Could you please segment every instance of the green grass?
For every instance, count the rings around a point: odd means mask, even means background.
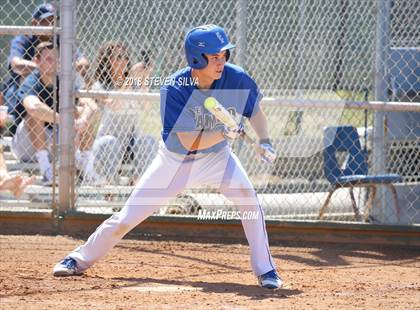
[[[365,127],[365,111],[363,110],[349,109],[345,109],[342,114],[341,123],[344,124],[350,124],[356,127]],[[360,91],[352,91],[340,90],[335,93],[341,98],[345,100],[364,101],[365,99],[365,93]],[[373,123],[373,111],[369,110],[367,112],[367,125],[372,127]],[[370,92],[367,99],[370,101],[374,100],[374,95]]]

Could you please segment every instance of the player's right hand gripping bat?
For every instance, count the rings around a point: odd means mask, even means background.
[[[208,97],[204,102],[204,107],[226,126],[233,130],[238,130],[239,126],[231,115],[224,106],[219,103],[214,97]],[[268,149],[262,147],[258,144],[249,136],[244,131],[241,136],[245,141],[251,144],[259,155],[265,157],[269,159],[268,161],[272,162],[276,158],[276,154]]]

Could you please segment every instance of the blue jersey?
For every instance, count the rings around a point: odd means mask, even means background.
[[[12,114],[15,118],[14,126],[11,131],[14,133],[15,129],[22,119],[24,119],[27,113],[23,104],[23,100],[28,96],[35,96],[37,97],[50,108],[54,109],[54,89],[53,85],[44,85],[41,80],[40,75],[38,70],[34,70],[33,72],[26,77],[22,84],[19,88],[16,96],[17,98],[17,103],[15,109]],[[56,109],[58,112],[59,108],[58,95],[57,97],[57,102]],[[50,127],[53,125],[45,122],[45,125]],[[57,95],[59,85],[58,78],[57,80]]]
[[[33,60],[36,50],[36,46],[41,42],[38,36],[32,35],[19,35],[14,37],[10,45],[10,53],[8,59],[8,66],[9,76],[5,83],[3,87],[3,92],[6,93],[11,87],[16,91],[22,81],[20,80],[21,76],[12,70],[11,65],[11,60],[16,57],[31,61]],[[76,49],[75,58],[79,59],[83,56],[79,49]],[[59,45],[59,38],[57,35],[57,48]]]
[[[8,59],[9,68],[8,68],[10,76],[9,77],[5,84],[5,92],[10,88],[15,87],[16,89],[19,85],[20,81],[20,75],[14,72],[11,68],[10,64],[12,59],[15,57],[21,58],[27,60],[32,60],[34,56],[35,52],[35,48],[40,42],[37,36],[32,35],[28,36],[24,35],[18,35],[11,41],[10,52]]]
[[[224,68],[221,78],[214,81],[209,90],[200,90],[191,75],[192,69],[187,67],[175,73],[168,79],[168,83],[161,88],[161,101],[160,105],[161,117],[163,127],[162,134],[162,138],[167,148],[171,151],[187,155],[189,151],[183,147],[176,133],[179,132],[187,132],[214,131],[219,130],[224,126],[212,114],[205,109],[203,104],[206,98],[211,96],[216,98],[230,113],[238,122],[244,116],[249,118],[259,110],[259,103],[262,98],[262,94],[255,82],[241,67],[227,63]],[[209,148],[197,151],[200,153],[205,153],[216,152],[225,146],[227,143],[225,140]]]

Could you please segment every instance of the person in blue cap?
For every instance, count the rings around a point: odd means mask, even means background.
[[[8,59],[8,67],[9,75],[3,88],[3,93],[5,104],[8,108],[8,113],[13,113],[17,103],[17,99],[16,95],[18,89],[25,77],[29,75],[33,71],[39,67],[33,59],[36,51],[36,46],[43,41],[50,41],[52,40],[51,36],[45,35],[19,35],[12,39],[10,47],[10,51]],[[36,7],[32,14],[31,26],[53,26],[56,13],[55,7],[51,4],[45,3]],[[78,51],[76,54],[76,70],[85,70],[86,66],[89,64],[87,59]],[[10,129],[11,133],[15,134],[17,124],[13,124]]]
[[[53,267],[53,276],[71,276],[81,274],[104,256],[132,229],[166,204],[187,188],[206,186],[214,187],[228,199],[234,202],[239,210],[237,214],[242,223],[250,248],[252,269],[262,287],[272,289],[282,287],[282,280],[278,275],[270,252],[263,211],[254,188],[238,158],[231,150],[228,142],[242,135],[244,129],[228,129],[203,107],[203,102],[210,97],[214,97],[235,117],[245,117],[249,119],[251,126],[259,138],[260,147],[266,151],[261,155],[263,160],[269,163],[275,160],[275,153],[269,138],[266,117],[259,105],[262,95],[254,80],[241,68],[227,62],[235,45],[230,43],[224,29],[215,25],[203,25],[190,30],[185,39],[185,50],[188,66],[173,74],[169,80],[161,89],[160,104],[162,127],[162,141],[156,157],[140,179],[131,195],[120,212],[113,215],[97,228],[84,245],[77,248]]]

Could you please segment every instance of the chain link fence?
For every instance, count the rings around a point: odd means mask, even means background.
[[[0,16],[2,30],[0,37],[0,52],[1,56],[0,71],[1,102],[4,113],[2,117],[1,126],[0,167],[3,184],[0,188],[10,191],[1,193],[1,200],[18,207],[30,205],[37,206],[54,204],[55,199],[57,174],[57,156],[59,112],[57,67],[58,63],[58,48],[59,40],[56,34],[57,16],[55,6],[48,4],[42,4],[30,1],[8,1],[1,3]],[[41,195],[45,187],[49,195]]]
[[[387,1],[343,0],[328,1],[304,0],[278,2],[270,0],[225,0],[214,3],[198,0],[172,1],[93,1],[76,1],[74,6],[75,30],[75,68],[74,83],[78,99],[74,102],[80,116],[75,119],[74,172],[76,208],[81,211],[103,213],[113,212],[122,207],[137,181],[155,156],[160,138],[159,81],[186,65],[183,47],[184,35],[195,25],[214,23],[224,27],[231,41],[238,45],[233,51],[231,61],[245,68],[255,80],[265,95],[262,106],[268,117],[271,137],[279,156],[272,166],[256,161],[253,147],[237,140],[232,146],[254,184],[268,218],[278,219],[366,221],[396,224],[420,223],[420,111],[420,41],[419,24],[420,6],[416,1],[402,0]],[[215,189],[201,188],[185,191],[168,206],[161,207],[161,214],[196,214],[202,209],[234,208]],[[0,10],[1,25],[27,25],[38,2],[9,0]],[[7,75],[10,36],[0,36],[1,70],[3,80]],[[49,199],[53,190],[40,184],[27,187],[28,200]],[[125,80],[135,77],[143,82],[128,88],[124,83],[109,83],[109,76],[118,70]],[[18,171],[23,162],[7,151],[9,169]],[[356,174],[360,178],[336,180],[337,176],[350,178]],[[375,101],[390,102],[388,106],[370,103]],[[395,184],[396,196],[392,188],[383,184]],[[384,177],[370,179],[366,175]],[[31,173],[43,177],[34,169]],[[375,181],[382,184],[374,187]]]

